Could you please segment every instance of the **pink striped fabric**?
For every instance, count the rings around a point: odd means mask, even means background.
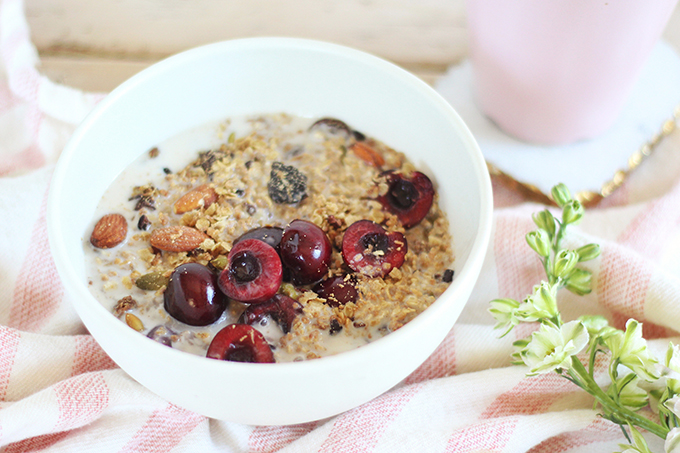
[[[432,356],[394,389],[366,404],[332,418],[293,426],[247,426],[210,419],[175,406],[143,388],[118,368],[86,331],[70,307],[54,265],[47,240],[45,210],[52,166],[60,151],[58,143],[49,143],[45,137],[67,137],[81,118],[102,97],[52,83],[37,71],[38,55],[33,47],[21,0],[0,0],[0,70],[0,208],[4,217],[0,225],[0,447],[5,453],[94,451],[101,452],[384,452],[522,452],[543,453],[615,451],[624,440],[618,427],[597,417],[588,396],[557,375],[526,377],[524,368],[510,365],[511,342],[531,334],[537,326],[525,324],[503,339],[498,339],[487,311],[489,300],[500,296],[522,299],[543,276],[541,264],[525,243],[524,234],[534,228],[530,215],[544,207],[529,203],[522,195],[493,177],[495,207],[494,234],[480,280],[457,324]],[[567,294],[559,301],[570,317],[599,312],[620,328],[632,316],[644,322],[646,337],[658,339],[660,345],[676,335],[680,321],[680,129],[663,141],[676,152],[666,152],[664,166],[679,168],[662,179],[642,170],[632,175],[618,192],[588,212],[586,220],[572,231],[574,246],[595,241],[603,245],[602,257],[588,264],[594,276],[595,292],[581,300]],[[352,392],[352,382],[328,388],[328,392]],[[652,441],[654,451],[663,451],[663,443]],[[604,374],[604,358],[600,358],[597,369]]]

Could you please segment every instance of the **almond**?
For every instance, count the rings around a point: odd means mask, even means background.
[[[193,250],[199,246],[208,236],[195,228],[181,225],[177,226],[171,226],[154,230],[151,234],[150,241],[151,245],[156,248],[164,251],[177,252],[187,252]]]
[[[365,143],[361,142],[354,142],[350,147],[354,154],[369,164],[377,168],[382,167],[385,163],[385,161],[381,154],[372,147]]]
[[[174,209],[175,214],[182,214],[202,207],[206,208],[217,200],[218,196],[215,190],[207,184],[202,185],[197,187],[186,193],[175,202]]]
[[[107,214],[100,219],[95,226],[90,238],[90,241],[93,246],[99,248],[106,249],[114,247],[122,242],[126,238],[128,227],[126,219],[121,214]]]

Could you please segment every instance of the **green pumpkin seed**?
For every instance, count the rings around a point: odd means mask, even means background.
[[[160,289],[168,284],[169,279],[159,272],[152,272],[143,275],[137,279],[135,283],[137,287],[143,290],[154,291]]]
[[[223,255],[221,255],[217,257],[210,261],[211,265],[217,269],[222,270],[227,266],[228,262],[227,256]]]

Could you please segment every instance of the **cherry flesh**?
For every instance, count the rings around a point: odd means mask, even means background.
[[[241,316],[238,322],[251,325],[259,321],[268,316],[278,324],[284,333],[290,332],[296,316],[302,313],[302,305],[294,299],[282,294],[276,294],[269,300],[265,302],[248,306]]]
[[[273,363],[275,362],[271,348],[262,334],[251,326],[244,324],[230,324],[218,332],[213,339],[207,350],[206,357],[214,359],[238,362],[265,363]]]
[[[410,228],[421,222],[423,218],[427,215],[433,202],[434,194],[434,188],[429,178],[421,172],[414,172],[410,178],[396,172],[392,171],[385,174],[389,187],[386,194],[378,197],[378,201],[382,204],[385,209],[396,215],[405,228]]]
[[[284,231],[280,246],[281,260],[285,267],[289,269],[293,283],[297,285],[303,285],[317,282],[326,275],[330,264],[332,248],[330,241],[322,229],[313,223],[298,219],[291,222]]]
[[[275,249],[261,240],[249,238],[238,242],[232,249],[228,255],[228,264],[221,273],[218,282],[219,287],[229,298],[246,303],[259,303],[270,299],[278,290],[282,282],[282,267],[280,258]]]
[[[208,268],[198,263],[188,263],[178,266],[172,273],[164,295],[164,308],[172,317],[184,323],[195,326],[205,326],[213,323],[220,317],[227,305],[227,300],[218,288],[217,276]]]
[[[406,239],[401,232],[388,232],[380,225],[369,220],[359,220],[351,225],[345,232],[342,243],[342,255],[345,262],[351,269],[370,277],[385,277],[392,269],[402,267],[408,248]]]

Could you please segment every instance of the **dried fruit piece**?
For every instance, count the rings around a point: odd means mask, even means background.
[[[342,243],[342,255],[345,262],[352,270],[359,272],[369,277],[385,277],[392,269],[401,267],[408,249],[406,239],[401,232],[388,232],[380,225],[368,220],[361,220],[354,223],[346,230]]]
[[[141,215],[137,224],[137,228],[142,231],[146,231],[150,228],[151,224],[151,222],[146,215]]]
[[[275,203],[284,204],[294,204],[299,202],[307,196],[306,190],[307,188],[307,176],[302,173],[296,168],[292,166],[287,166],[279,162],[273,162],[270,174],[270,180],[268,184],[268,190],[270,197]]]
[[[90,241],[93,246],[99,248],[106,249],[114,247],[123,242],[127,235],[128,227],[125,217],[119,214],[106,214],[97,223],[94,228],[90,238]]]
[[[387,193],[385,195],[378,197],[378,201],[382,204],[384,208],[396,215],[405,228],[411,228],[420,222],[428,213],[432,205],[435,191],[429,178],[421,172],[414,172],[409,179],[400,173],[391,171],[384,174],[389,185]]]
[[[218,332],[213,339],[207,351],[206,357],[219,360],[223,360],[239,362],[264,363],[274,363],[275,361],[270,347],[263,335],[258,331],[252,327],[246,324],[230,324]]]
[[[169,279],[160,272],[152,272],[143,275],[136,280],[135,283],[137,287],[143,290],[152,291],[158,290],[166,286],[167,286]]]
[[[382,167],[386,163],[382,155],[372,147],[364,142],[354,142],[350,147],[354,154],[358,157],[374,167],[378,168]]]
[[[138,303],[130,296],[126,296],[118,300],[113,312],[116,317],[119,317],[125,312],[136,307]]]
[[[297,315],[302,313],[303,307],[299,302],[283,294],[275,294],[272,298],[265,302],[248,306],[239,319],[239,322],[251,325],[262,320],[264,317],[268,316],[278,324],[284,333],[288,333],[292,329],[292,325]]]
[[[188,252],[198,247],[209,236],[194,228],[182,225],[176,226],[171,226],[154,230],[151,234],[150,241],[151,245],[156,248],[164,251],[175,252]]]
[[[207,184],[203,184],[193,189],[186,193],[175,202],[173,209],[175,214],[182,214],[202,207],[207,208],[218,199],[218,195],[214,189]]]
[[[128,326],[137,331],[140,332],[144,330],[144,326],[142,322],[138,317],[133,314],[129,313],[126,313],[125,318],[125,320]]]

